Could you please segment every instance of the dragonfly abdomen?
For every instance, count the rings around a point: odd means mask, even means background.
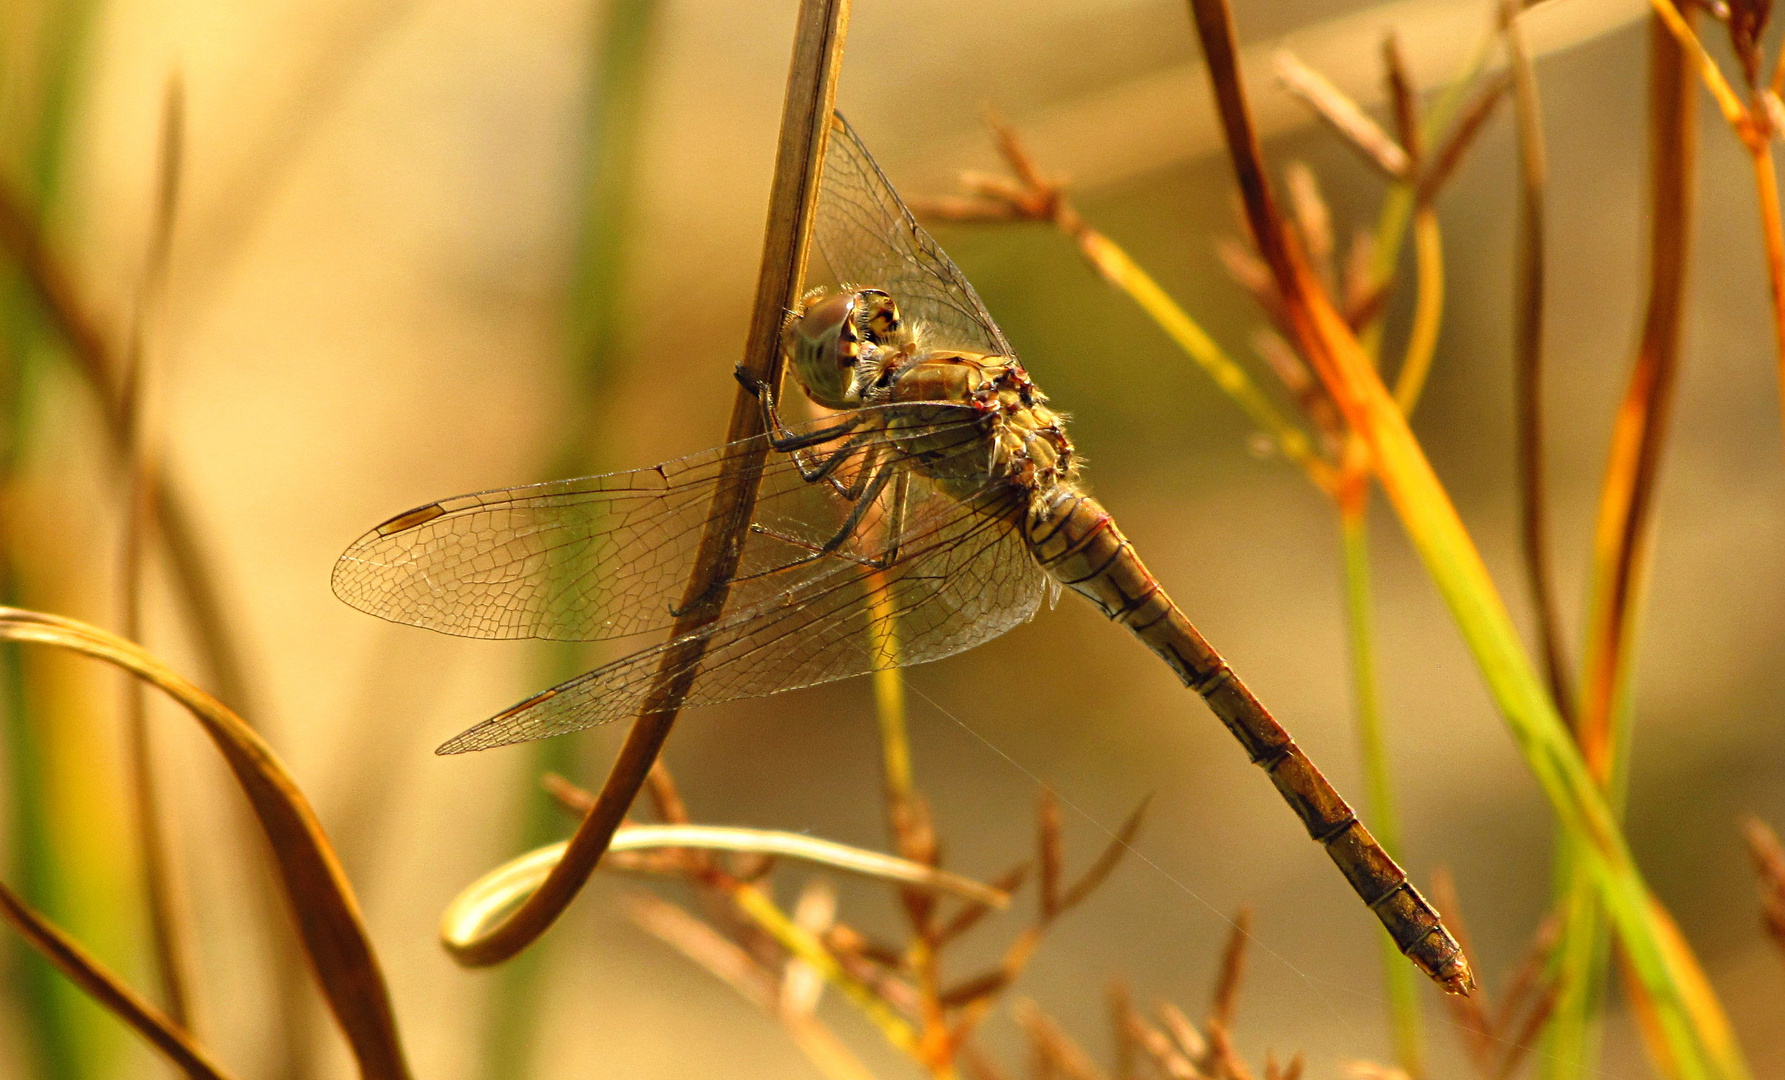
[[[1089,599],[1114,621],[1126,626],[1177,673],[1185,685],[1198,692],[1246,750],[1251,760],[1265,770],[1313,838],[1321,843],[1356,892],[1377,915],[1403,953],[1449,992],[1465,993],[1475,984],[1465,956],[1438,916],[1326,778],[1169,598],[1102,505],[1064,484],[1030,514],[1024,534],[1040,566],[1060,583]]]

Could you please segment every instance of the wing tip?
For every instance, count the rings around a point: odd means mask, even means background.
[[[439,756],[449,756],[528,741],[545,736],[528,734],[523,731],[501,731],[501,724],[557,696],[560,689],[553,688],[541,692],[495,715],[441,744],[434,752]]]

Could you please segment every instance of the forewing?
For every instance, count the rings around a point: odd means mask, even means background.
[[[386,619],[461,636],[506,639],[599,640],[668,631],[691,574],[725,462],[765,449],[766,435],[646,469],[474,494],[432,503],[393,518],[357,540],[336,564],[333,589],[347,604]],[[760,528],[747,533],[727,606],[739,610],[788,593],[829,570],[828,561],[874,557],[868,547],[885,544],[885,537],[853,536],[826,560],[799,560],[838,531],[853,505],[827,482],[807,483],[794,456],[769,448],[759,469],[754,521]],[[837,425],[852,416],[868,437],[858,440],[832,475],[842,484],[854,480],[869,459],[902,473],[912,467],[907,444],[886,435],[885,428],[927,431],[930,452],[982,455],[980,422],[971,409],[949,404],[883,406],[797,426],[795,435]],[[839,442],[800,452],[808,467],[841,450]]]
[[[885,290],[896,300],[906,320],[924,324],[928,345],[1013,357],[1013,350],[960,270],[916,220],[847,122],[835,113],[827,143],[815,229],[816,241],[840,284]]]
[[[915,494],[898,561],[883,573],[828,558],[826,570],[778,597],[732,611],[702,631],[616,660],[526,701],[452,739],[438,752],[457,753],[547,737],[638,714],[657,679],[694,675],[685,705],[702,705],[755,696],[943,658],[992,639],[1032,617],[1046,591],[1046,578],[1023,542],[1018,526],[1025,504],[1015,490],[997,486],[963,502],[937,492]]]

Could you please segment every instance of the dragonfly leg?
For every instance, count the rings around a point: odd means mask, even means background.
[[[856,429],[866,418],[859,413],[850,414],[839,424],[802,433],[795,433],[789,430],[780,419],[774,394],[768,385],[742,369],[741,364],[734,372],[736,378],[758,401],[762,409],[771,447],[778,451],[789,453],[833,440]]]
[[[752,523],[751,532],[765,535],[808,551],[808,555],[777,566],[734,578],[734,582],[781,572],[830,556],[834,556],[874,569],[884,569],[892,563],[886,553],[876,560],[840,551],[841,547],[859,530],[866,512],[894,478],[896,470],[888,466],[876,464],[863,489],[855,499],[851,512],[834,535],[821,544],[788,535],[760,524]]]
[[[796,434],[789,431],[779,417],[773,392],[765,383],[746,371],[739,365],[734,371],[735,378],[759,401],[771,447],[781,452],[789,453],[806,482],[815,482],[822,477],[822,473],[815,474],[800,450],[810,446],[829,441],[851,431],[861,423],[862,417],[858,414],[839,424],[802,434]],[[830,485],[841,494],[843,487],[833,479]]]
[[[846,485],[834,477],[835,471],[870,438],[877,433],[876,428],[854,433],[839,447],[816,466],[808,466],[797,451],[789,451],[806,483],[816,483],[821,480],[827,480],[838,494],[852,501],[859,498],[867,477],[875,466],[871,461],[853,485]]]

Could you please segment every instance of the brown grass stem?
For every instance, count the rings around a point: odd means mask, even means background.
[[[754,503],[757,474],[769,448],[760,443],[727,456],[690,581],[681,599],[671,638],[677,644],[666,652],[654,684],[596,800],[546,881],[503,921],[481,937],[448,950],[458,962],[477,967],[505,961],[535,941],[569,905],[593,871],[655,763],[696,674],[708,640],[699,632],[721,616],[727,594],[727,581],[737,565]],[[823,150],[829,127],[847,20],[848,0],[802,0],[788,79],[760,273],[741,369],[760,384],[778,388],[782,367],[778,331],[803,278]],[[764,431],[762,411],[754,395],[740,387],[734,402],[727,443],[750,439]]]
[[[182,1025],[145,1000],[56,926],[45,920],[8,887],[0,883],[0,916],[60,971],[96,1001],[138,1033],[191,1080],[229,1080],[229,1076],[191,1036]]]
[[[122,374],[120,395],[127,438],[128,483],[121,574],[123,636],[139,643],[143,638],[142,561],[154,520],[155,448],[150,445],[143,416],[145,338],[149,318],[162,303],[178,205],[184,148],[184,114],[182,85],[176,76],[167,85],[164,101],[155,207]],[[146,689],[138,679],[126,681],[125,720],[133,816],[143,866],[151,941],[162,1000],[168,1016],[183,1029],[194,1027],[190,1003],[191,933],[161,816],[151,733],[148,725]]]
[[[226,761],[260,823],[277,864],[286,895],[320,985],[366,1080],[406,1080],[409,1076],[384,978],[347,879],[310,805],[270,747],[233,711],[135,644],[75,620],[14,608],[0,608],[0,640],[44,644],[66,649],[110,663],[168,694],[197,720]]]
[[[1593,572],[1577,729],[1584,757],[1601,784],[1613,782],[1618,702],[1631,662],[1641,579],[1650,540],[1661,453],[1667,434],[1680,355],[1689,257],[1697,139],[1692,67],[1676,40],[1657,26],[1651,29],[1649,267],[1643,326],[1637,354],[1614,425],[1595,526]]]
[[[1503,0],[1501,16],[1510,59],[1518,144],[1519,188],[1514,297],[1514,370],[1516,413],[1516,454],[1519,497],[1520,545],[1527,586],[1535,615],[1537,643],[1551,693],[1565,722],[1573,712],[1550,550],[1544,442],[1544,374],[1543,337],[1545,294],[1545,209],[1548,169],[1535,69],[1520,21],[1517,0]]]

